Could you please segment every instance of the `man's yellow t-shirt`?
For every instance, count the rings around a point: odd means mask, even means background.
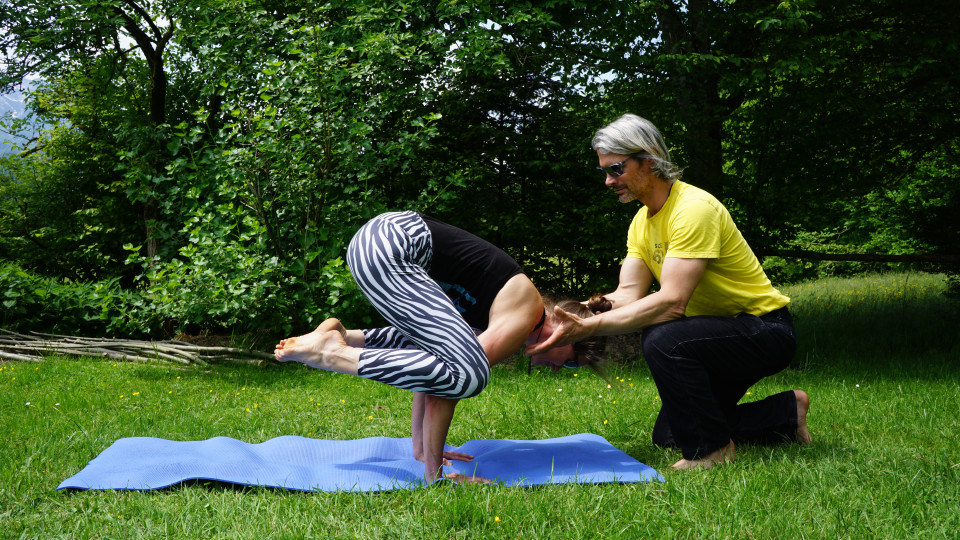
[[[732,316],[744,313],[760,316],[783,307],[789,303],[789,299],[774,288],[725,207],[712,194],[678,180],[673,185],[665,205],[652,217],[648,217],[646,205],[637,213],[628,232],[627,257],[642,259],[659,283],[664,258],[700,258],[709,259],[706,270],[686,308],[686,316],[707,315]]]

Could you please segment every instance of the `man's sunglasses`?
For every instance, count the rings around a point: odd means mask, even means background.
[[[617,163],[612,164],[607,166],[598,166],[597,169],[601,171],[606,175],[608,175],[613,178],[616,178],[620,176],[625,172],[623,166],[630,158],[637,158],[640,156],[630,156],[625,159]]]
[[[577,353],[575,356],[569,360],[565,361],[562,367],[570,369],[576,369],[580,367]]]

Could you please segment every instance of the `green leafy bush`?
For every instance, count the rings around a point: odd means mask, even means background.
[[[11,263],[1,263],[0,268],[0,327],[17,332],[35,332],[71,335],[111,335],[132,337],[148,335],[156,328],[158,319],[149,306],[144,303],[137,293],[121,289],[117,278],[94,282],[77,282],[36,276]]]

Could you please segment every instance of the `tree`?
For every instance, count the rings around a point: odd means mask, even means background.
[[[147,109],[152,125],[160,125],[166,122],[168,78],[165,63],[165,55],[176,28],[176,18],[188,7],[179,2],[146,0],[139,2],[132,0],[97,1],[83,0],[67,3],[27,0],[3,0],[3,27],[7,30],[0,44],[3,48],[6,69],[0,78],[0,89],[6,89],[33,74],[52,81],[69,72],[81,72],[90,65],[99,63],[105,58],[115,71],[111,74],[119,77],[135,52],[139,52],[147,66],[145,83],[141,85],[147,98]],[[101,83],[110,83],[112,77]]]
[[[6,31],[0,43],[3,48],[5,70],[0,75],[0,93],[19,84],[28,76],[39,76],[53,89],[62,84],[66,84],[85,105],[73,108],[69,102],[60,103],[50,115],[91,135],[91,130],[82,122],[88,120],[102,127],[101,117],[117,118],[115,103],[98,98],[122,94],[126,107],[117,124],[104,126],[109,136],[122,140],[125,162],[124,188],[139,204],[148,255],[155,256],[160,248],[159,240],[166,228],[151,187],[152,179],[162,172],[169,157],[164,151],[167,135],[163,128],[168,121],[182,119],[188,111],[171,112],[169,66],[189,78],[189,57],[170,49],[180,21],[187,20],[192,11],[204,8],[204,2],[114,0],[105,2],[88,0],[65,3],[30,0],[2,1],[3,17],[0,23]]]
[[[33,269],[83,280],[123,273],[170,327],[305,329],[332,312],[352,314],[352,324],[370,324],[374,316],[353,287],[342,257],[351,235],[364,220],[384,210],[420,209],[492,240],[517,258],[541,288],[578,295],[611,288],[623,251],[623,232],[635,208],[623,209],[602,187],[589,136],[603,124],[630,110],[654,120],[671,144],[687,180],[721,196],[758,252],[828,239],[841,247],[881,249],[880,237],[899,249],[947,249],[956,235],[942,234],[956,190],[957,74],[946,68],[958,49],[948,24],[933,17],[942,1],[916,9],[903,1],[851,0],[826,6],[805,0],[772,4],[757,0],[485,2],[346,1],[328,5],[293,0],[80,0],[60,10],[36,0],[0,1],[8,58],[0,85],[8,89],[30,71],[44,75],[44,87],[33,95],[33,108],[55,126],[33,145],[27,160],[8,164],[0,246]],[[902,213],[907,228],[885,226],[898,204],[917,201],[922,211]],[[39,219],[12,202],[28,200],[51,220],[43,238],[37,236]],[[52,192],[65,212],[36,205]],[[122,265],[123,252],[138,255],[141,265]],[[31,252],[39,238],[64,240]],[[50,265],[49,248],[68,253]]]

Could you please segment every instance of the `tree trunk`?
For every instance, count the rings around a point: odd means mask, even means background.
[[[706,190],[718,198],[722,197],[722,130],[723,106],[719,94],[719,76],[715,67],[703,64],[704,60],[694,60],[697,64],[675,63],[668,66],[668,81],[674,90],[680,116],[685,128],[686,148],[690,148],[688,161],[683,180]],[[709,0],[693,0],[688,3],[686,12],[682,14],[676,5],[668,1],[661,4],[656,11],[666,52],[672,55],[698,55],[711,53],[711,39],[705,27]]]
[[[135,2],[129,1],[127,5],[131,10],[141,16],[147,29],[139,27],[136,20],[118,6],[114,8],[116,14],[124,21],[123,27],[133,38],[148,64],[150,76],[149,99],[150,121],[155,127],[164,124],[166,119],[166,100],[168,81],[165,71],[163,57],[166,45],[172,37],[175,28],[173,20],[168,21],[169,25],[165,31],[161,30],[145,10]],[[155,236],[156,223],[161,217],[157,201],[151,197],[144,205],[143,220],[148,258],[152,259],[159,252],[159,239]],[[159,171],[163,167],[157,162],[154,167]]]

